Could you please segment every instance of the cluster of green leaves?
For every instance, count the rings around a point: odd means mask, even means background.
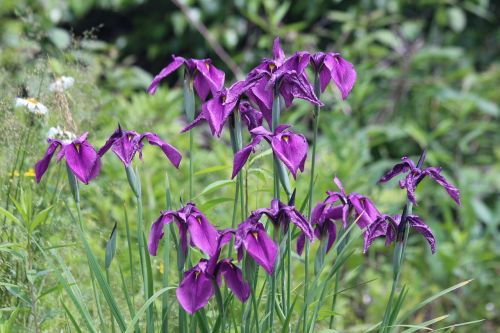
[[[203,23],[244,72],[269,53],[272,39],[278,34],[289,53],[299,49],[337,51],[357,66],[358,82],[347,102],[340,102],[326,92],[318,145],[317,182],[314,201],[322,199],[325,191],[335,186],[329,181],[335,173],[349,190],[370,195],[384,213],[399,213],[405,199],[395,183],[377,187],[377,178],[402,155],[416,156],[427,146],[429,164],[442,166],[446,175],[462,190],[462,206],[457,210],[442,191],[436,191],[433,183],[425,181],[416,195],[421,199],[417,211],[435,231],[439,250],[433,257],[418,237],[411,237],[402,281],[409,281],[403,313],[419,308],[399,324],[431,325],[439,319],[449,324],[487,318],[480,330],[495,333],[498,329],[500,287],[496,283],[500,253],[500,203],[498,199],[500,163],[499,96],[496,92],[500,79],[498,31],[495,20],[499,13],[499,5],[485,1],[334,1],[237,1],[230,3],[200,0],[184,2],[194,22]],[[75,320],[73,298],[85,306],[92,298],[92,280],[81,248],[78,237],[64,204],[69,192],[63,169],[53,166],[41,186],[36,187],[32,178],[24,175],[45,150],[45,133],[49,127],[62,123],[61,113],[52,111],[49,118],[35,122],[22,164],[17,162],[18,148],[31,125],[23,111],[13,109],[13,99],[18,96],[36,96],[53,111],[60,103],[46,88],[55,75],[72,75],[77,83],[69,92],[71,110],[80,131],[91,131],[90,140],[99,147],[120,121],[123,127],[139,131],[153,130],[184,152],[188,151],[188,136],[178,134],[185,123],[182,113],[182,92],[162,87],[153,99],[143,92],[153,73],[163,67],[173,53],[190,57],[211,57],[219,67],[228,68],[175,3],[152,1],[3,1],[0,10],[0,131],[2,215],[0,258],[0,330],[66,329]],[[130,210],[133,202],[120,161],[106,155],[102,174],[94,184],[82,188],[83,214],[90,246],[104,268],[108,240],[116,222],[116,250],[108,278],[121,284],[123,276],[130,288],[133,309],[141,309],[141,287],[132,277],[140,274],[137,262],[129,261],[128,244],[137,252],[135,235],[128,242],[123,206]],[[358,251],[349,257],[342,272],[335,324],[342,331],[368,330],[381,319],[390,286],[392,249],[377,241],[366,257],[360,255],[360,240],[353,242]],[[198,152],[195,158],[196,203],[217,226],[230,226],[234,185],[228,180],[232,164],[228,133],[223,133],[222,144],[209,136],[206,126],[194,136]],[[174,201],[188,196],[188,163],[181,164],[180,172],[170,169],[153,148],[146,148],[141,168],[144,202],[144,220],[147,227],[165,207],[164,190],[165,172],[169,172]],[[257,157],[248,172],[248,209],[267,206],[271,197],[272,165]],[[310,138],[312,109],[302,102],[282,116]],[[433,302],[420,311],[419,304],[429,296],[468,279],[475,279],[465,287]],[[331,312],[327,306],[317,311],[318,328],[327,327]],[[130,300],[118,286],[113,292],[124,314]],[[160,265],[162,260],[152,259],[155,280],[161,281]],[[302,265],[293,268],[296,286],[303,280]],[[95,303],[82,310],[90,318],[98,317]],[[307,179],[299,177],[295,187],[307,189]],[[169,281],[178,281],[173,271]],[[298,297],[296,308],[304,302]],[[168,301],[175,303],[172,292]]]

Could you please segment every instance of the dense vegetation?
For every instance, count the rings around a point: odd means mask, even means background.
[[[497,87],[500,83],[499,4],[486,1],[286,1],[207,1],[171,2],[127,0],[115,1],[2,1],[0,8],[0,153],[2,223],[0,237],[0,332],[75,330],[71,320],[79,320],[60,275],[79,288],[81,298],[95,315],[92,280],[71,213],[71,193],[63,166],[53,166],[41,185],[35,185],[32,166],[44,153],[48,128],[59,125],[75,132],[91,131],[90,138],[99,148],[118,124],[142,132],[152,129],[184,153],[189,149],[189,134],[178,134],[185,125],[180,75],[169,78],[170,84],[163,84],[153,98],[144,92],[155,74],[170,61],[170,54],[196,58],[209,57],[227,73],[226,83],[241,78],[264,57],[268,57],[274,36],[280,36],[287,55],[299,49],[336,51],[355,65],[359,77],[347,101],[340,101],[331,90],[324,95],[318,143],[317,178],[313,201],[322,199],[326,190],[336,188],[330,180],[337,174],[347,189],[369,195],[383,211],[398,212],[406,200],[397,186],[375,184],[382,174],[402,156],[418,157],[424,147],[428,149],[427,163],[443,167],[444,173],[461,191],[462,204],[458,209],[445,193],[426,180],[418,190],[420,215],[431,225],[437,239],[437,253],[432,256],[420,237],[410,237],[402,280],[409,288],[404,309],[410,309],[428,297],[457,283],[473,279],[469,284],[430,303],[404,324],[418,324],[448,314],[433,328],[482,319],[486,321],[455,330],[499,332],[500,216],[500,131]],[[140,275],[139,262],[129,262],[127,222],[134,228],[134,201],[121,163],[115,158],[103,157],[105,168],[93,184],[80,187],[85,230],[91,247],[104,269],[105,249],[116,222],[116,252],[107,275],[122,312],[127,313],[127,299],[122,291],[122,277],[129,285],[137,310],[144,302],[141,287],[131,277]],[[342,272],[334,323],[338,331],[364,331],[381,320],[390,288],[393,248],[376,241],[367,255],[362,254],[362,238],[353,241],[356,252],[349,257]],[[235,184],[229,181],[232,166],[229,133],[223,133],[220,144],[205,124],[195,132],[195,202],[219,226],[231,226]],[[188,197],[188,163],[182,163],[179,172],[168,166],[155,150],[146,148],[141,169],[145,222],[148,227],[165,207],[165,172],[169,176],[174,205]],[[249,177],[254,192],[247,193],[250,210],[268,205],[272,195],[272,164],[259,161]],[[281,117],[311,140],[313,119],[310,104],[299,102]],[[37,97],[50,111],[46,117],[36,117],[14,106],[16,97]],[[71,76],[76,81],[63,98],[48,87],[60,75]],[[153,276],[159,287],[166,271],[161,258],[152,258]],[[297,202],[306,201],[307,178],[297,178]],[[325,306],[317,320],[319,328],[328,328],[331,308]],[[297,287],[303,279],[303,265],[294,265],[293,276]],[[172,271],[168,279],[176,285],[178,276]],[[137,242],[132,233],[132,251]],[[68,111],[75,123],[68,121]]]

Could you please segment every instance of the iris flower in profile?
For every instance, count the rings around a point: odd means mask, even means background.
[[[163,211],[156,221],[152,224],[149,236],[148,248],[149,252],[152,256],[156,256],[159,243],[164,236],[163,227],[171,222],[175,222],[179,230],[180,245],[182,252],[187,253],[188,245],[188,234],[189,232],[191,244],[210,256],[214,256],[218,250],[217,245],[219,233],[202,212],[196,207],[194,203],[188,203],[187,205],[176,211],[173,210]]]
[[[303,73],[308,64],[310,65],[315,73],[319,75],[320,88],[323,93],[328,86],[332,81],[340,91],[343,99],[347,98],[354,86],[357,75],[353,65],[341,57],[339,53],[331,53],[319,52],[314,54],[304,51],[299,51],[287,60],[284,66],[292,70],[295,70],[300,73]]]
[[[363,229],[374,222],[381,214],[371,200],[365,196],[358,193],[354,193],[346,194],[345,190],[339,178],[334,177],[334,182],[340,190],[339,192],[327,191],[327,199],[323,202],[326,204],[338,204],[342,209],[342,217],[343,227],[346,228],[348,223],[348,217],[352,210],[354,212],[354,216],[359,227]]]
[[[202,259],[192,268],[185,273],[182,281],[176,291],[177,299],[184,310],[191,314],[195,313],[206,305],[215,292],[215,286],[221,284],[221,277],[224,277],[225,282],[228,287],[241,302],[245,302],[248,298],[250,294],[250,286],[243,278],[242,270],[234,264],[230,258],[219,260],[220,253],[222,248],[230,239],[233,231],[222,231],[218,236],[215,253],[208,259]]]
[[[258,265],[262,266],[269,275],[272,275],[274,270],[278,253],[278,246],[270,237],[267,233],[263,225],[259,220],[260,217],[253,214],[246,220],[238,225],[235,235],[235,245],[238,255],[238,261],[242,261],[244,252],[248,253]]]
[[[290,107],[292,105],[294,98],[306,100],[315,105],[323,105],[314,93],[313,88],[309,81],[305,72],[287,65],[285,55],[279,44],[279,38],[274,39],[273,48],[273,59],[265,59],[249,73],[247,80],[256,80],[256,84],[248,90],[248,95],[253,102],[257,104],[268,124],[272,124],[272,106],[275,93],[279,93],[283,97],[286,107]]]
[[[313,242],[314,232],[308,220],[297,210],[293,204],[295,193],[294,192],[290,201],[291,201],[288,205],[276,199],[271,200],[271,208],[264,208],[255,210],[252,215],[260,217],[265,214],[275,227],[279,227],[282,233],[286,233],[291,223],[295,224],[299,229],[303,235],[311,241]]]
[[[189,79],[193,80],[193,85],[198,95],[202,101],[206,100],[210,91],[214,97],[216,93],[221,90],[224,84],[225,74],[224,72],[213,65],[211,59],[187,59],[173,55],[173,61],[164,68],[161,71],[153,80],[146,92],[152,95],[156,92],[156,90],[159,84],[162,80],[171,74],[182,66],[185,68],[185,74]]]
[[[321,241],[327,240],[326,253],[331,249],[336,239],[337,234],[335,221],[342,219],[343,206],[333,206],[324,202],[321,202],[316,205],[311,214],[311,225],[314,229],[314,237]],[[301,256],[305,243],[305,236],[303,233],[297,237],[297,253]]]
[[[306,138],[301,134],[295,133],[289,130],[290,125],[279,125],[276,129],[274,133],[270,132],[261,126],[257,127],[250,131],[253,137],[250,143],[235,154],[234,159],[232,177],[233,179],[235,177],[247,161],[251,153],[254,152],[258,144],[264,139],[269,143],[276,157],[281,160],[290,171],[295,179],[298,170],[303,171],[308,149],[308,144]]]
[[[143,140],[145,139],[152,145],[160,147],[166,156],[176,168],[178,168],[183,155],[174,147],[160,139],[157,134],[151,132],[147,132],[140,134],[134,131],[123,130],[120,125],[113,133],[101,149],[100,147],[98,154],[101,157],[111,148],[115,154],[123,163],[127,167],[130,165],[137,152],[139,153],[139,158],[142,158],[142,150],[144,145]]]
[[[398,231],[398,227],[401,221],[401,215],[394,215],[393,217],[384,214],[375,220],[367,229],[364,235],[364,252],[365,254],[375,239],[379,237],[386,237],[386,245],[390,244],[396,240]],[[406,219],[409,226],[419,233],[423,235],[426,240],[429,244],[432,252],[434,254],[436,250],[436,241],[431,229],[418,215],[408,215]]]
[[[222,88],[218,91],[214,93],[212,98],[205,102],[202,106],[202,110],[195,120],[182,130],[183,133],[199,125],[204,121],[207,121],[214,136],[220,137],[222,130],[230,115],[236,110],[241,110],[240,106],[243,102],[244,108],[246,105],[246,116],[257,119],[262,118],[261,114],[257,110],[248,108],[248,102],[242,100],[248,90],[257,83],[257,80],[247,79],[249,80],[238,81],[228,88]],[[247,118],[242,118],[250,129],[256,127],[253,122],[249,122]],[[250,111],[251,112],[256,114],[249,115]],[[259,127],[262,122],[260,121]]]
[[[36,163],[34,168],[35,170],[36,180],[38,184],[46,171],[54,154],[58,148],[61,148],[57,155],[57,161],[60,162],[64,158],[66,159],[66,163],[69,168],[76,178],[85,184],[87,184],[99,174],[101,165],[100,158],[93,146],[87,141],[88,131],[79,137],[69,142],[65,140],[53,139],[49,138],[48,140],[49,146],[43,158]]]
[[[381,178],[378,182],[385,182],[402,173],[408,173],[405,178],[399,181],[399,185],[401,189],[406,189],[408,198],[415,206],[416,204],[415,189],[424,178],[428,176],[434,180],[445,189],[451,198],[460,206],[460,191],[446,180],[441,174],[441,168],[435,167],[429,167],[424,169],[418,168],[412,160],[406,157],[402,157],[402,162],[398,163]]]

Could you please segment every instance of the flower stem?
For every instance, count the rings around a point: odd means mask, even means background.
[[[166,227],[164,231],[164,238],[163,261],[163,279],[162,277],[163,288],[168,287],[169,283],[170,254],[170,228]],[[169,313],[168,294],[166,291],[162,297],[162,317],[161,332],[165,333],[169,332]],[[172,205],[170,188],[170,184],[168,174],[166,174],[165,181],[166,206],[168,211],[172,209]]]
[[[379,332],[384,333],[389,332],[392,324],[391,316],[393,318],[393,305],[394,299],[399,282],[402,269],[407,241],[409,234],[409,229],[407,221],[407,217],[412,214],[413,205],[408,198],[402,213],[396,236],[396,243],[393,260],[393,278],[391,290],[384,314],[383,320]],[[419,159],[416,167],[421,168],[425,160],[426,154],[426,150],[424,149]]]
[[[152,283],[151,269],[148,252],[145,245],[145,239],[143,221],[143,214],[142,195],[140,178],[133,169],[132,166],[127,166],[126,169],[127,177],[130,186],[135,196],[137,205],[137,235],[139,246],[140,261],[143,280],[143,286],[144,296],[147,300],[152,296],[153,292]],[[154,332],[154,322],[153,305],[148,307],[146,314],[146,321],[147,323],[146,332]]]
[[[195,102],[193,86],[193,81],[189,76],[186,71],[183,88],[184,92],[184,107],[188,123],[190,123],[194,120],[195,116]],[[189,198],[192,199],[193,197],[193,188],[194,166],[194,149],[193,145],[194,138],[192,129],[189,133]]]
[[[310,175],[308,211],[308,217],[311,217],[314,188],[315,169],[316,159],[316,151],[317,137],[319,124],[320,110],[320,106],[314,106],[314,131],[312,145],[311,170]],[[309,276],[309,267],[310,245],[307,239],[305,243],[304,280],[304,300],[308,300]],[[319,100],[321,93],[319,75],[318,73],[315,73],[314,84],[314,91]],[[308,306],[307,302],[304,306],[304,312],[303,331],[305,332],[307,324],[308,310]]]

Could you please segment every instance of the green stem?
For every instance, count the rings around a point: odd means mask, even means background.
[[[311,170],[310,174],[309,187],[308,213],[309,219],[312,211],[314,188],[315,169],[316,159],[316,150],[318,130],[319,124],[320,110],[320,106],[314,106],[314,131],[312,145]],[[306,239],[305,246],[304,276],[304,300],[308,300],[309,284],[309,267],[310,245]],[[321,91],[320,87],[319,74],[315,72],[314,85],[314,91],[318,99],[321,97]],[[306,331],[308,312],[308,305],[307,302],[304,306],[304,312],[303,331]]]
[[[143,290],[146,300],[150,298],[153,294],[151,270],[149,262],[148,251],[145,245],[145,239],[143,221],[143,210],[141,184],[139,175],[134,172],[132,166],[127,166],[126,169],[127,177],[130,186],[135,196],[137,205],[137,235],[139,246],[139,250],[141,269],[143,281]],[[146,331],[149,332],[154,332],[154,321],[153,304],[151,304],[146,311],[146,324],[147,322]]]
[[[169,283],[170,254],[170,230],[167,226],[164,231],[164,237],[163,260],[163,275],[162,282],[164,288],[168,287]],[[169,313],[168,294],[168,290],[162,297],[162,319],[161,332],[165,333],[169,332]],[[172,203],[171,196],[169,178],[167,173],[166,175],[166,206],[168,210],[172,210]]]
[[[407,216],[412,214],[413,205],[408,198],[402,213],[396,237],[396,243],[393,260],[393,278],[391,290],[384,314],[383,320],[379,332],[384,333],[389,332],[391,324],[390,319],[392,316],[394,299],[399,282],[400,279],[407,241],[409,234],[409,228],[407,220]],[[420,157],[416,167],[421,168],[425,160],[426,154],[426,150],[424,149]]]
[[[187,119],[190,124],[194,120],[195,116],[195,101],[193,85],[193,81],[186,71],[184,79],[183,89],[184,93],[184,107]],[[189,133],[189,198],[192,199],[193,197],[193,189],[194,167],[194,134],[192,129]]]

